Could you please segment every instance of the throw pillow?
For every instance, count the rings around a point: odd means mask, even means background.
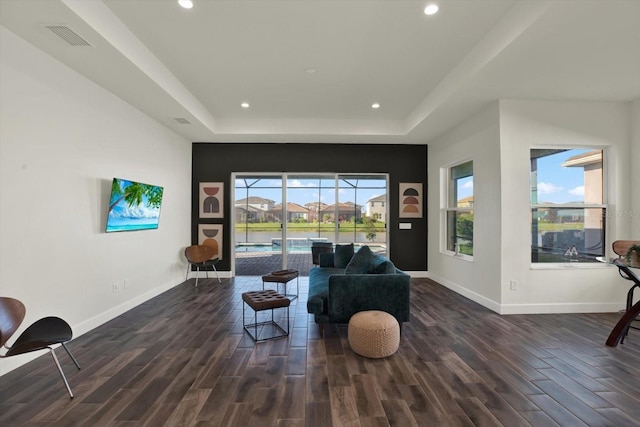
[[[372,271],[374,266],[374,259],[375,255],[368,246],[364,245],[358,252],[356,252],[353,256],[351,260],[348,264],[345,269],[345,274],[366,274]]]
[[[380,262],[375,265],[373,273],[378,274],[392,274],[396,273],[396,269],[394,264],[389,260],[385,260],[382,262]]]
[[[333,268],[334,266],[334,254],[335,253],[332,252],[328,253],[320,253],[319,256],[319,267],[326,267]]]
[[[339,268],[345,268],[352,258],[354,254],[354,247],[353,243],[346,245],[336,245],[334,252],[334,267]]]

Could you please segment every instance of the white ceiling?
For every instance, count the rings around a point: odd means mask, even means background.
[[[426,143],[498,99],[530,99],[628,101],[640,98],[640,0],[440,0],[440,12],[430,17],[422,12],[428,1],[396,0],[194,0],[193,10],[182,9],[175,0],[0,0],[0,24],[191,141],[254,141]],[[92,46],[71,46],[44,26],[52,24],[68,26]],[[179,124],[174,118],[185,118],[190,124]],[[246,101],[252,106],[246,110],[239,105]],[[378,110],[370,108],[375,101],[382,105]]]

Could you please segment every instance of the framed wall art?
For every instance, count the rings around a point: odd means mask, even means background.
[[[199,185],[199,218],[223,218],[224,206],[223,207],[224,193],[224,182],[201,182]]]
[[[216,255],[214,256],[222,260],[223,250],[223,224],[198,224],[198,244],[212,246],[215,250]]]
[[[423,212],[422,200],[423,198],[422,190],[423,188],[422,183],[399,183],[399,218],[422,218]]]

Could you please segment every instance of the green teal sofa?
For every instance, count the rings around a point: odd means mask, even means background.
[[[403,323],[409,321],[410,313],[410,276],[395,267],[391,261],[382,255],[374,254],[368,246],[364,246],[354,254],[352,245],[336,245],[335,252],[319,254],[320,267],[312,268],[309,274],[309,294],[307,304],[308,313],[313,314],[315,322],[319,325],[322,333],[325,323],[348,323],[352,315],[360,311],[371,310],[381,310],[389,313],[397,319],[401,328]]]

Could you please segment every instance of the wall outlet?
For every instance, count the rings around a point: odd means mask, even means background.
[[[113,282],[112,288],[114,293],[118,292],[121,288],[122,286],[120,282],[116,281],[117,282]]]
[[[518,287],[518,283],[517,280],[511,280],[510,283],[510,290],[512,291],[516,291]]]

